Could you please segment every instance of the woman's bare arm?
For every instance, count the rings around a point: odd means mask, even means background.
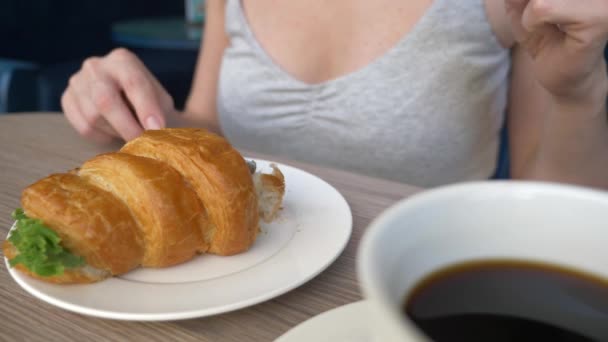
[[[513,65],[509,112],[509,124],[512,174],[514,178],[522,178],[564,182],[608,189],[608,132],[606,100],[608,93],[608,77],[606,73],[606,64],[602,56],[608,33],[608,26],[602,18],[608,19],[608,8],[602,0],[587,2],[587,9],[580,11],[581,6],[571,3],[552,0],[543,1],[527,0],[506,0],[512,19],[515,35],[520,44],[513,50]]]
[[[225,0],[208,0],[206,3],[206,19],[200,53],[198,59],[191,90],[183,112],[179,112],[169,120],[169,125],[176,126],[201,126],[220,133],[220,130],[216,106],[216,100],[220,67],[223,53],[229,41],[226,35],[224,26]]]

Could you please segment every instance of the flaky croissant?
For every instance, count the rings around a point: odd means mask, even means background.
[[[223,138],[201,129],[183,129],[150,130],[128,143],[118,152],[99,155],[85,162],[80,168],[69,173],[51,175],[27,187],[22,194],[21,202],[24,213],[17,222],[18,233],[13,232],[3,245],[4,253],[14,267],[36,278],[55,283],[81,283],[98,281],[110,276],[123,274],[137,267],[165,267],[188,261],[197,254],[206,252],[221,255],[232,255],[246,251],[255,241],[259,228],[260,217],[267,221],[275,216],[284,195],[284,177],[276,167],[270,175],[252,175],[243,157]],[[68,260],[71,267],[53,267],[52,260]],[[30,253],[47,253],[48,258],[43,260],[32,260]]]

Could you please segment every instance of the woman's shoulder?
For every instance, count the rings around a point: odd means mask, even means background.
[[[505,0],[483,0],[485,4],[486,15],[496,37],[503,47],[508,48],[512,48],[515,42],[512,32],[509,18],[505,8]]]

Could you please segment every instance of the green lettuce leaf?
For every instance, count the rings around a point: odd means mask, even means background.
[[[51,276],[62,275],[65,269],[74,268],[85,265],[84,259],[71,253],[60,244],[61,238],[52,230],[44,225],[41,220],[29,218],[22,209],[16,209],[12,215],[16,221],[16,228],[11,233],[8,239],[20,253],[9,262],[12,267],[18,264],[22,264],[31,271],[36,274],[42,276]]]

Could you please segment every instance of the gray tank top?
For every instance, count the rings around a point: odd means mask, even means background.
[[[224,52],[218,91],[218,113],[222,131],[235,146],[251,150],[422,186],[434,186],[453,182],[488,178],[495,171],[500,129],[506,108],[510,62],[509,51],[501,46],[494,34],[486,17],[483,0],[436,0],[411,31],[386,53],[359,70],[325,82],[311,85],[298,80],[279,67],[263,49],[249,27],[240,0],[226,0],[226,30],[231,42]]]

